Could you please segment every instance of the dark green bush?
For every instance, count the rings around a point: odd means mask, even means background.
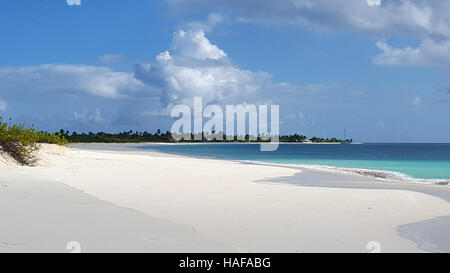
[[[19,163],[23,165],[32,165],[36,163],[36,159],[34,152],[39,149],[38,143],[49,143],[63,145],[67,143],[64,137],[57,134],[51,134],[43,132],[39,132],[34,129],[34,126],[27,126],[23,123],[15,124],[11,123],[11,118],[9,123],[4,122],[0,116],[0,150],[7,153]]]
[[[68,144],[68,142],[65,138],[65,137],[60,134],[56,133],[38,132],[37,131],[37,135],[38,139],[37,142],[40,143],[57,144],[60,145],[64,145]]]

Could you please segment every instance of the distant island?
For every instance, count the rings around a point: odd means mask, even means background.
[[[83,133],[72,132],[61,130],[58,134],[69,142],[76,143],[106,143],[147,142],[154,142],[173,143],[178,142],[187,143],[210,142],[268,142],[268,140],[263,140],[259,137],[252,137],[248,135],[239,137],[237,136],[230,137],[230,136],[223,135],[222,140],[215,140],[217,139],[208,140],[211,135],[205,133],[191,134],[191,140],[185,140],[177,141],[172,138],[171,132],[167,131],[163,133],[158,129],[154,134],[146,131],[140,132],[131,130],[118,133],[93,132]],[[353,139],[339,139],[334,137],[330,138],[313,137],[311,138],[297,134],[283,135],[279,137],[280,142],[289,143],[352,143]],[[223,134],[221,131],[217,134]]]
[[[186,140],[176,141],[168,130],[164,134],[159,129],[154,133],[150,133],[146,131],[141,132],[132,130],[118,133],[93,132],[85,133],[70,132],[62,129],[58,132],[54,133],[36,130],[33,125],[28,126],[24,123],[13,123],[11,118],[5,123],[0,116],[0,152],[7,153],[19,163],[23,165],[34,165],[37,160],[33,152],[39,149],[38,143],[44,143],[61,145],[65,145],[69,143],[141,143],[145,142],[166,143],[203,143],[201,142],[226,143],[267,142],[271,140],[264,140],[259,137],[251,136],[227,136],[220,132],[217,134],[222,136],[221,140],[211,139],[216,133],[210,134],[201,133],[188,135],[191,140]],[[322,138],[316,137],[308,138],[304,135],[295,134],[279,136],[279,141],[285,143],[352,143],[353,139]]]

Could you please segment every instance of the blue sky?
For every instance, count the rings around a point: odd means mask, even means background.
[[[366,0],[279,0],[216,1],[196,0],[116,0],[104,1],[82,0],[80,5],[68,5],[66,0],[43,0],[39,1],[7,0],[2,2],[0,13],[0,116],[29,121],[44,130],[108,131],[169,129],[174,119],[167,117],[167,109],[178,103],[189,103],[195,95],[202,95],[206,103],[228,104],[251,103],[275,103],[280,105],[281,133],[299,132],[311,136],[342,136],[345,127],[349,136],[359,141],[380,142],[450,142],[450,125],[447,121],[450,111],[450,5],[444,1],[400,0],[387,0],[371,7]]]

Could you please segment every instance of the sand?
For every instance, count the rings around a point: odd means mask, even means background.
[[[397,189],[364,189],[302,186],[285,183],[269,182],[280,177],[290,177],[309,171],[275,166],[252,165],[229,161],[209,159],[202,159],[123,149],[131,145],[114,145],[106,152],[108,145],[83,145],[73,149],[61,149],[47,144],[41,151],[41,165],[36,167],[0,166],[0,182],[12,183],[22,191],[0,190],[0,217],[6,222],[8,227],[0,226],[0,240],[8,242],[25,242],[29,245],[13,246],[22,251],[45,251],[56,247],[49,243],[48,248],[41,248],[42,241],[53,241],[59,238],[75,241],[84,241],[86,245],[92,243],[92,247],[84,247],[84,251],[147,251],[192,251],[291,252],[367,252],[367,243],[374,241],[378,242],[383,252],[414,252],[429,251],[408,238],[400,236],[397,227],[444,216],[450,215],[450,203],[441,198],[421,192]],[[106,226],[119,228],[110,230],[109,236],[125,236],[121,244],[111,244],[109,239],[88,235],[103,232],[105,221],[91,227],[89,223],[99,215],[101,208],[112,211]],[[44,202],[55,210],[51,214],[57,222],[65,222],[76,214],[78,224],[71,225],[45,224],[45,217],[49,217]],[[137,212],[146,219],[148,236],[139,235]],[[84,198],[94,198],[83,207],[88,214],[82,212],[82,208],[72,208],[71,213],[66,213],[71,206]],[[133,214],[126,216],[135,219],[120,227],[120,217],[113,217],[115,213],[127,213],[123,210]],[[19,198],[29,188],[36,192],[27,203]],[[153,224],[156,219],[162,220],[159,227],[166,225],[174,227],[171,234]],[[148,238],[161,238],[161,245],[141,243]],[[33,207],[33,217],[24,212],[24,207]],[[334,174],[322,173],[324,180],[332,179]],[[357,177],[364,183],[364,177],[348,175],[352,181]],[[14,228],[21,225],[26,226],[19,232]],[[11,251],[12,247],[7,243],[6,249]],[[39,228],[27,223],[38,223]],[[76,192],[63,194],[65,190]]]

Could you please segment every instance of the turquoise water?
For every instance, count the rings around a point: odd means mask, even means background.
[[[178,145],[146,146],[145,149],[150,149],[162,152],[194,156],[205,156],[225,159],[266,162],[268,163],[324,166],[339,168],[361,169],[379,171],[377,176],[401,179],[415,179],[450,180],[450,144],[356,144],[352,145],[340,144],[322,144],[318,145],[304,144],[280,144],[279,149],[273,152],[261,152],[259,144],[199,144],[191,145]]]

